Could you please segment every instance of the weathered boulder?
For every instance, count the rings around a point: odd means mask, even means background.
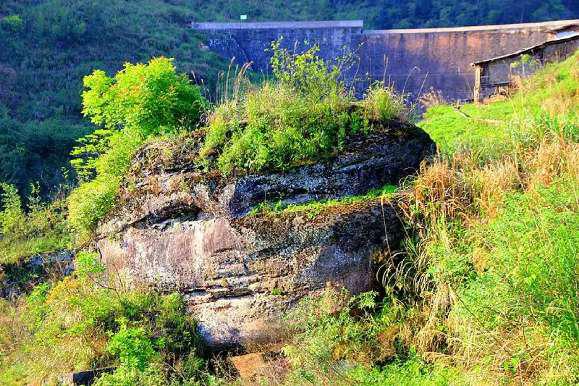
[[[190,146],[179,144],[155,144],[143,150],[135,159],[134,176],[128,180],[121,196],[121,204],[113,215],[99,229],[98,247],[107,269],[121,272],[135,284],[151,285],[164,291],[180,291],[186,296],[190,310],[199,321],[199,329],[209,346],[217,349],[273,342],[279,338],[279,318],[305,295],[321,291],[329,281],[357,293],[369,290],[374,284],[373,257],[387,246],[394,248],[403,235],[394,202],[373,198],[351,202],[337,202],[311,210],[307,208],[277,212],[251,212],[262,202],[298,203],[363,194],[388,183],[395,183],[416,170],[423,159],[433,153],[434,145],[426,134],[414,126],[400,125],[395,128],[365,137],[350,138],[344,151],[334,157],[315,164],[304,165],[286,173],[256,174],[225,178],[198,170],[193,159],[198,147],[193,139]]]

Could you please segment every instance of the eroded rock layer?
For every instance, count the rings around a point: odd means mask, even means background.
[[[329,282],[345,287],[353,293],[368,291],[374,284],[373,258],[387,248],[395,248],[403,233],[396,212],[395,200],[371,198],[353,201],[339,201],[342,197],[365,194],[370,190],[394,183],[417,170],[421,161],[434,152],[433,143],[427,135],[414,126],[401,125],[378,134],[350,139],[344,152],[324,161],[295,168],[291,172],[247,175],[226,178],[198,170],[195,162],[196,140],[174,144],[156,144],[145,149],[136,157],[133,177],[128,179],[121,196],[121,204],[112,217],[100,227],[98,246],[105,264],[109,269],[129,278],[133,284],[154,286],[164,291],[179,291],[186,296],[190,310],[199,321],[199,328],[209,346],[217,349],[268,343],[280,338],[280,317],[303,297],[321,291]],[[277,202],[280,206],[337,198],[334,203],[312,209],[304,206],[301,210],[255,211],[257,206],[265,202]]]

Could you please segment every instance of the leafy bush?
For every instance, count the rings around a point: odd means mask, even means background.
[[[133,368],[143,371],[148,367],[155,354],[155,350],[153,344],[142,327],[137,327],[128,328],[125,322],[121,321],[121,325],[119,331],[112,335],[110,340],[107,346],[107,350],[114,355],[118,357],[122,367]]]
[[[76,258],[77,270],[75,274],[58,282],[39,285],[23,302],[7,308],[6,315],[11,314],[12,320],[0,318],[0,342],[12,342],[3,346],[3,355],[0,359],[0,384],[12,384],[53,382],[67,372],[105,366],[119,366],[115,373],[103,376],[100,384],[134,384],[135,379],[147,384],[170,384],[173,379],[201,380],[206,375],[205,362],[198,354],[200,350],[200,339],[197,334],[195,321],[187,314],[183,298],[177,294],[163,295],[146,291],[126,290],[106,278],[95,253],[82,252]],[[180,370],[196,362],[196,372]],[[18,330],[22,336],[15,338],[13,334]],[[9,330],[4,329],[7,323],[13,323]]]
[[[0,27],[1,27],[10,31],[15,32],[19,31],[22,29],[23,25],[23,21],[20,15],[7,15],[9,16],[4,16],[0,21]]]
[[[119,72],[112,78],[108,77],[103,71],[98,70],[84,79],[83,106],[83,115],[90,118],[94,124],[113,130],[121,127],[139,130],[143,136],[165,132],[173,132],[181,128],[190,129],[194,128],[198,123],[202,114],[207,106],[198,86],[192,85],[185,75],[177,73],[171,59],[163,58],[151,59],[148,64],[125,64],[124,69]]]
[[[345,94],[345,90],[344,85],[340,78],[341,73],[339,63],[330,67],[321,57],[317,56],[319,49],[317,46],[312,46],[303,52],[298,54],[291,52],[287,49],[281,47],[282,37],[272,43],[271,50],[273,54],[271,60],[272,71],[275,79],[296,93],[314,102],[317,102],[329,96],[337,96]]]
[[[408,347],[409,339],[405,335],[403,322],[411,317],[412,311],[405,308],[403,304],[394,298],[387,297],[381,302],[376,301],[376,293],[370,292],[351,297],[346,292],[327,287],[321,296],[304,299],[295,311],[288,315],[288,321],[296,334],[283,350],[289,361],[291,370],[284,380],[284,384],[337,384],[386,385],[409,384],[417,385],[448,384],[459,380],[459,372],[453,368],[432,365],[421,359],[414,350]]]
[[[116,201],[117,194],[120,184],[120,177],[105,175],[92,181],[81,184],[78,188],[73,191],[68,198],[68,223],[77,231],[77,242],[85,241],[96,227],[98,223],[113,207]]]
[[[25,225],[25,216],[22,209],[21,199],[15,187],[5,183],[1,183],[0,187],[3,191],[2,196],[2,204],[3,210],[0,214],[0,228],[2,235],[7,235],[17,233],[23,229]]]
[[[0,263],[14,263],[19,259],[41,253],[55,252],[69,247],[71,239],[66,224],[64,203],[61,199],[48,204],[42,203],[38,195],[38,188],[33,187],[33,195],[28,199],[29,203],[26,212],[16,188],[10,184],[0,183],[2,194],[0,198],[0,242]]]
[[[293,370],[289,377],[289,383],[300,384],[307,382],[315,384],[321,384],[346,376],[347,368],[338,364],[341,361],[351,361],[355,363],[371,363],[381,355],[377,336],[383,326],[379,319],[374,317],[373,313],[376,309],[375,293],[368,293],[352,299],[346,291],[328,287],[321,297],[313,297],[304,299],[300,304],[288,317],[289,326],[295,335],[290,345],[284,347],[283,351],[288,358]],[[360,317],[353,316],[355,310],[359,310]]]
[[[296,54],[280,47],[280,41],[273,43],[272,67],[275,79],[221,104],[210,117],[206,133],[206,139],[200,153],[205,162],[211,164],[214,160],[221,173],[230,174],[235,168],[253,172],[267,169],[286,170],[302,163],[330,156],[343,148],[346,137],[359,133],[366,133],[374,128],[376,122],[383,127],[388,120],[400,117],[402,109],[398,98],[393,98],[389,91],[380,91],[378,87],[372,90],[368,100],[358,106],[354,104],[354,98],[340,80],[340,69],[335,66],[328,70],[328,64],[316,55],[317,47],[310,48],[304,52]]]
[[[94,179],[84,182],[68,196],[68,223],[76,230],[79,242],[87,238],[95,228],[99,220],[103,218],[114,207],[121,181],[129,168],[132,157],[144,141],[143,137],[135,130],[127,129],[114,133],[107,139],[109,148],[91,162],[85,163],[80,167],[81,173],[85,177],[95,173]]]

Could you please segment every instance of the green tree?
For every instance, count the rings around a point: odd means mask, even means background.
[[[124,127],[139,129],[144,135],[156,134],[174,131],[181,128],[189,129],[194,127],[199,122],[201,115],[207,106],[199,87],[192,85],[185,75],[176,73],[172,59],[162,58],[154,58],[147,64],[125,64],[124,69],[119,72],[112,78],[108,77],[103,70],[94,71],[92,75],[85,77],[84,82],[85,90],[82,95],[83,103],[83,115],[90,118],[93,123],[111,129],[116,129]]]

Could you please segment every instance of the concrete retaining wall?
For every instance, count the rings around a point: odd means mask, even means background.
[[[471,27],[404,30],[379,30],[363,31],[363,21],[235,23],[193,23],[192,27],[206,34],[208,47],[228,59],[234,58],[240,64],[253,61],[253,69],[267,73],[270,54],[264,51],[275,40],[282,36],[286,47],[316,44],[320,45],[320,55],[329,62],[348,52],[354,53],[357,61],[346,77],[351,81],[355,81],[358,90],[362,90],[373,80],[383,80],[394,85],[397,90],[411,95],[414,99],[431,88],[440,91],[447,100],[472,100],[474,81],[474,69],[470,63],[490,57],[502,55],[541,43],[553,37],[552,30],[571,24],[578,24],[579,20],[538,23]]]

